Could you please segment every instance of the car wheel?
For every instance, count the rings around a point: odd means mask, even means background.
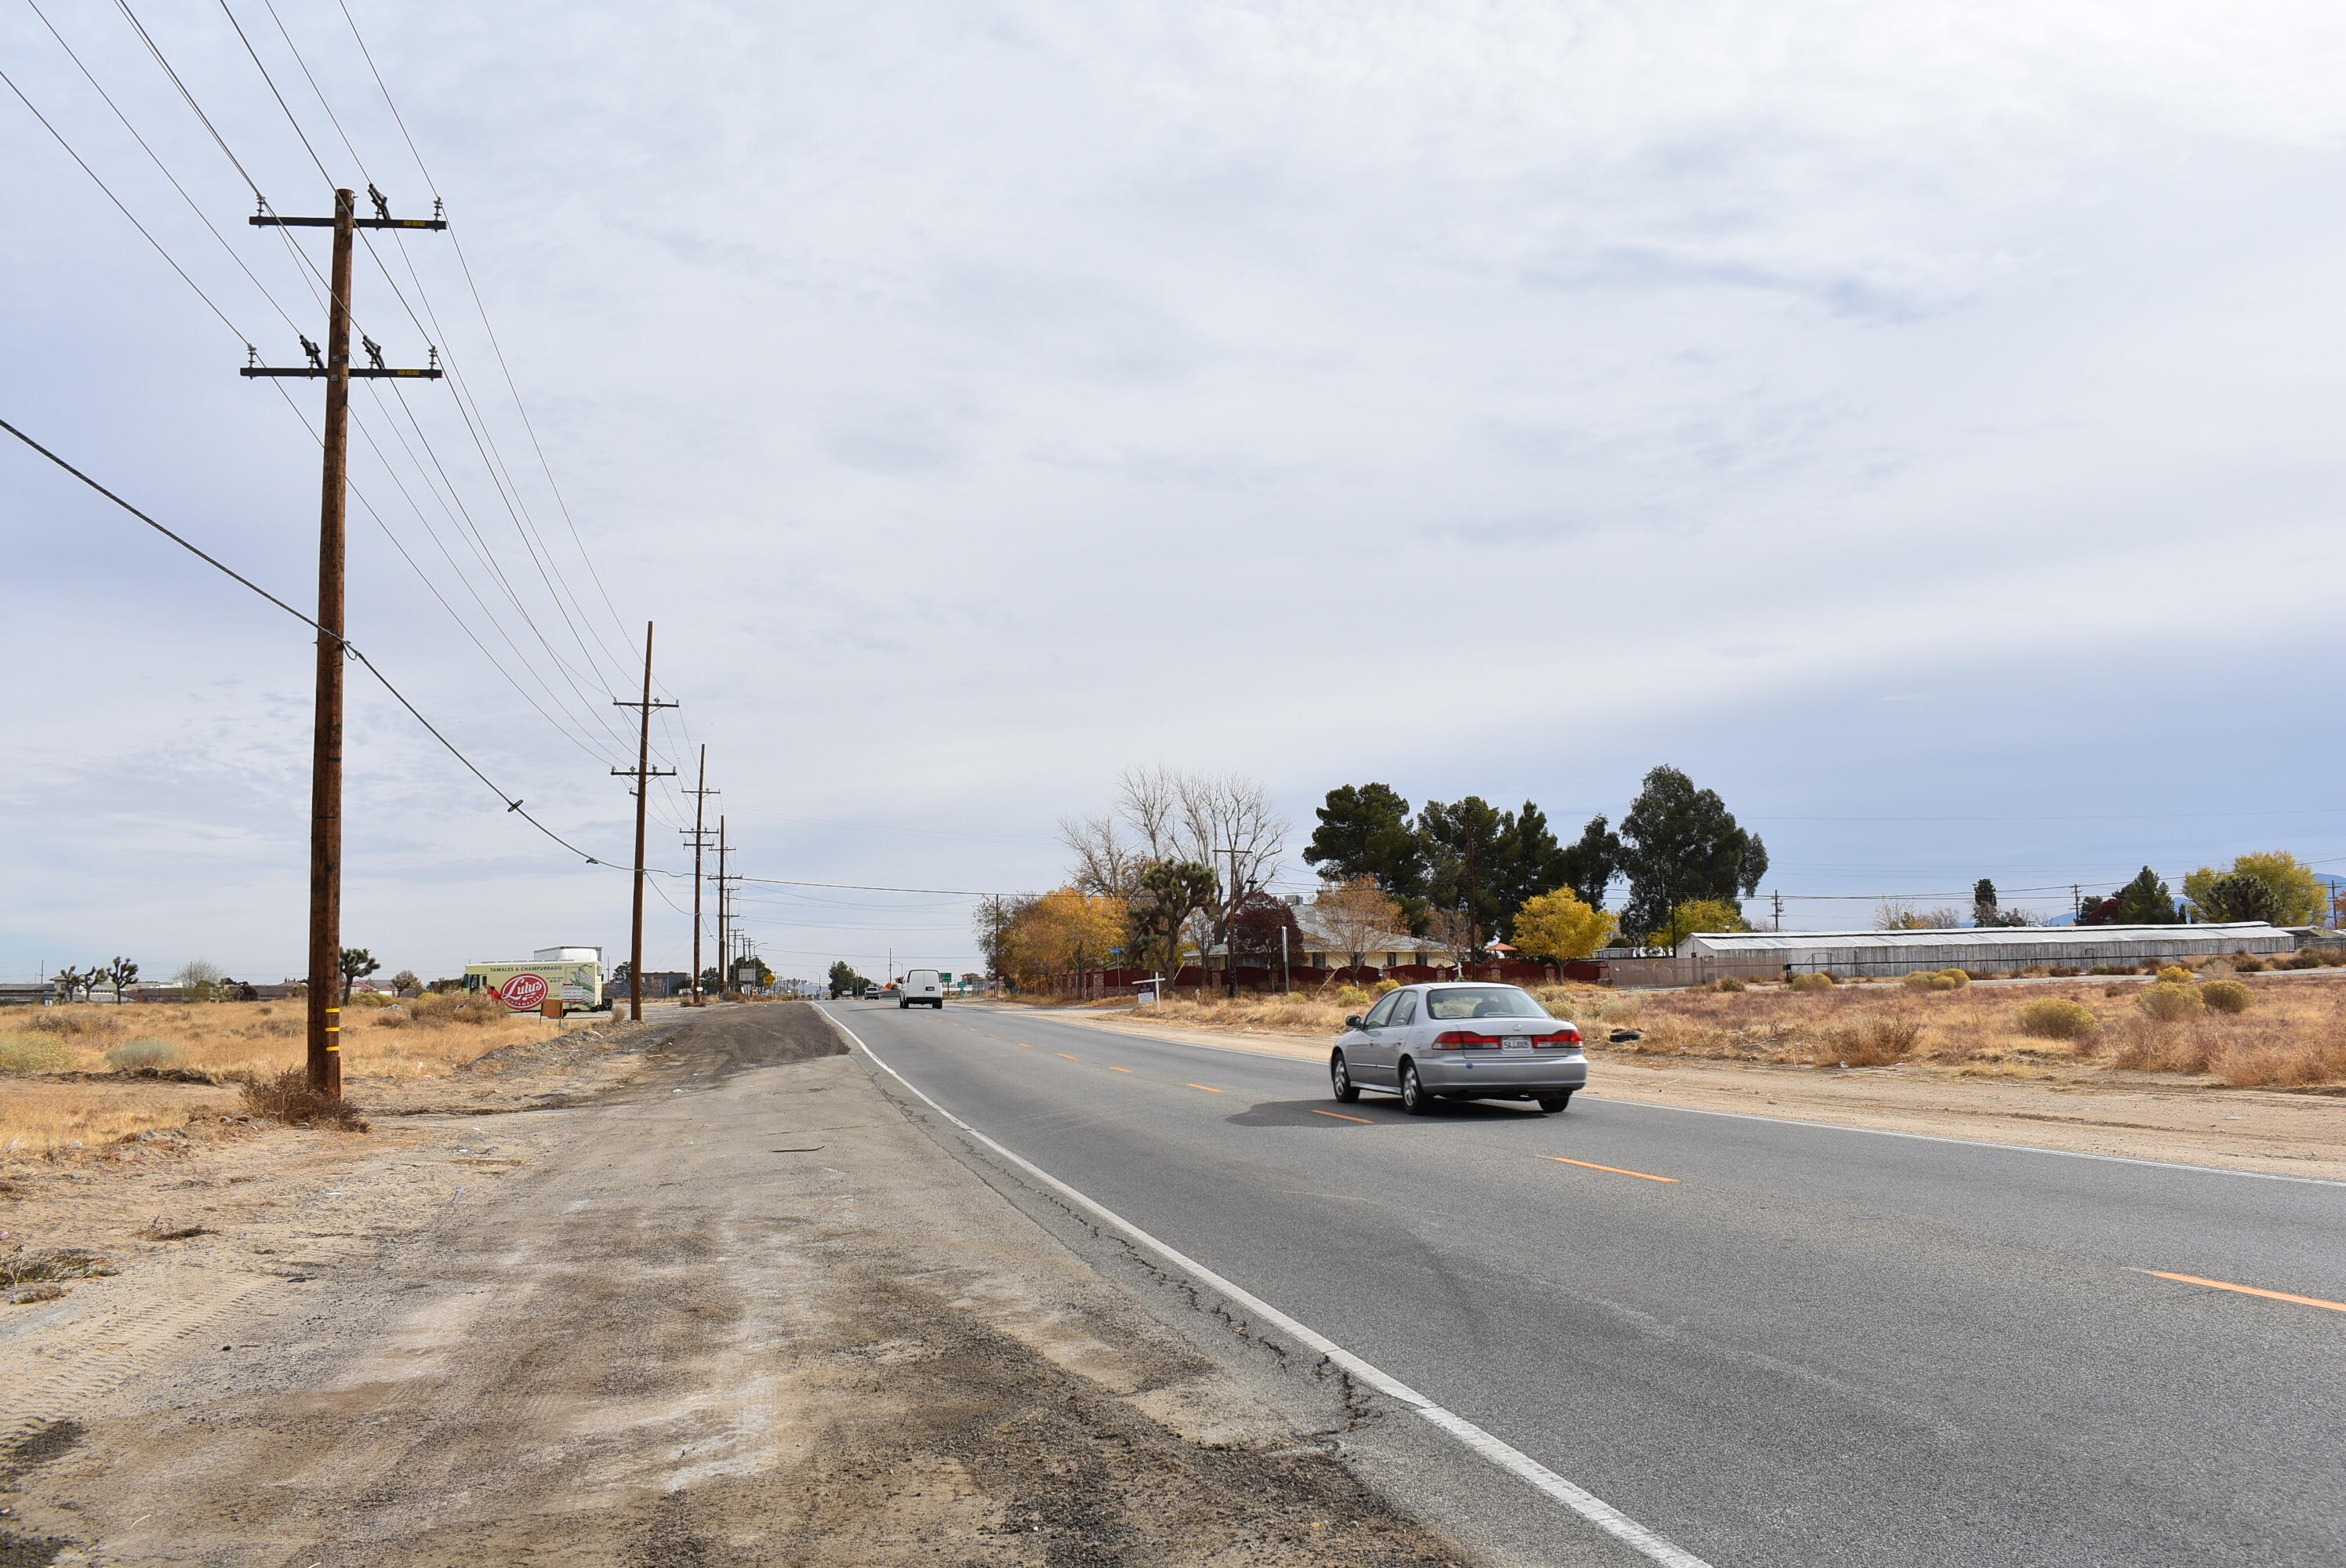
[[[1433,1107],[1434,1098],[1424,1090],[1414,1063],[1405,1062],[1401,1066],[1399,1084],[1402,1106],[1405,1113],[1415,1115],[1427,1115]]]
[[[1331,1057],[1330,1071],[1333,1097],[1340,1103],[1355,1103],[1361,1098],[1361,1090],[1351,1079],[1345,1057],[1340,1048]]]
[[[1555,1114],[1564,1111],[1568,1105],[1572,1096],[1572,1090],[1556,1094],[1537,1095],[1537,1105],[1544,1114]]]

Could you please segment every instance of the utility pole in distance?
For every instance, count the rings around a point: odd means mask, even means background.
[[[341,987],[340,909],[342,840],[346,472],[349,382],[352,376],[439,380],[437,365],[417,371],[385,368],[379,346],[363,338],[372,365],[354,370],[350,363],[352,260],[357,228],[445,229],[443,218],[393,220],[382,198],[370,186],[377,218],[359,219],[352,189],[337,188],[332,218],[284,218],[265,211],[248,219],[257,227],[322,227],[333,229],[325,357],[304,334],[301,343],[311,363],[299,369],[249,364],[239,372],[242,377],[323,378],[326,382],[322,466],[316,658],[307,987],[307,1078],[311,1090],[337,1100],[341,1095],[340,1018]]]
[[[701,990],[702,957],[702,899],[704,874],[703,852],[709,837],[703,825],[706,797],[722,792],[706,788],[706,744],[700,747],[697,786],[688,792],[696,797],[695,824],[688,833],[695,851],[694,871],[692,970],[690,983],[691,1005],[698,1007],[704,1004]]]
[[[727,983],[729,976],[729,937],[728,925],[726,822],[724,816],[720,814],[718,834],[719,855],[718,923],[720,959],[718,991],[720,999],[727,994]]]
[[[633,776],[637,800],[633,886],[629,999],[631,1023],[641,1020],[646,841],[648,781],[651,777],[674,777],[674,769],[651,769],[648,761],[648,728],[650,714],[656,708],[678,707],[674,701],[656,701],[651,696],[653,623],[647,623],[643,693],[640,700],[613,699],[613,705],[638,707],[640,715],[638,765],[634,769],[612,769],[614,776]]]

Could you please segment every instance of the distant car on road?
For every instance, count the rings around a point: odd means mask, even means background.
[[[1583,1035],[1572,1022],[1556,1019],[1528,993],[1514,985],[1474,983],[1429,983],[1402,987],[1383,995],[1365,1015],[1350,1016],[1329,1061],[1334,1098],[1351,1104],[1365,1087],[1395,1092],[1407,1113],[1423,1115],[1440,1098],[1534,1100],[1545,1114],[1562,1111],[1588,1078]]]
[[[942,1010],[944,1003],[944,994],[940,972],[933,969],[915,969],[907,972],[903,980],[898,997],[900,1009],[917,1004],[928,1005]]]

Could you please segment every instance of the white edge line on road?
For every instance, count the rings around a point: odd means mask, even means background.
[[[2206,1166],[2189,1162],[2153,1159],[1887,1129],[1632,1100],[1599,1094],[1602,1104],[1858,1134],[1929,1141],[1964,1146],[2133,1165],[2159,1169],[2310,1185],[2346,1186],[2346,1180]],[[1124,1030],[1073,1019],[1052,1020],[1139,1041],[1251,1056],[1310,1066],[1305,1060],[1242,1046],[1221,1045]]]
[[[1649,1559],[1668,1568],[1709,1568],[1708,1564],[1464,1418],[1457,1415],[1127,1220],[955,1116],[905,1079],[843,1023],[821,1007],[820,1011],[875,1064],[925,1105],[972,1137],[1042,1183],[1292,1339],[1314,1349],[1356,1380],[1405,1406],[1474,1452],[1524,1481]]]

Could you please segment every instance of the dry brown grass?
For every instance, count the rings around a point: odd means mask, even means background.
[[[270,1081],[304,1060],[306,1026],[302,1003],[296,1002],[194,1004],[86,1004],[0,1013],[0,1061],[20,1061],[39,1070],[0,1077],[0,1157],[35,1156],[99,1144],[239,1109],[233,1090],[125,1077],[114,1082],[58,1082],[57,1073],[113,1074],[107,1054],[136,1040],[165,1041],[179,1053],[173,1064],[223,1081]],[[557,1027],[540,1017],[484,1008],[460,996],[422,999],[413,1007],[346,1010],[343,1015],[342,1053],[345,1083],[352,1085],[442,1076],[502,1047],[548,1037]]]

